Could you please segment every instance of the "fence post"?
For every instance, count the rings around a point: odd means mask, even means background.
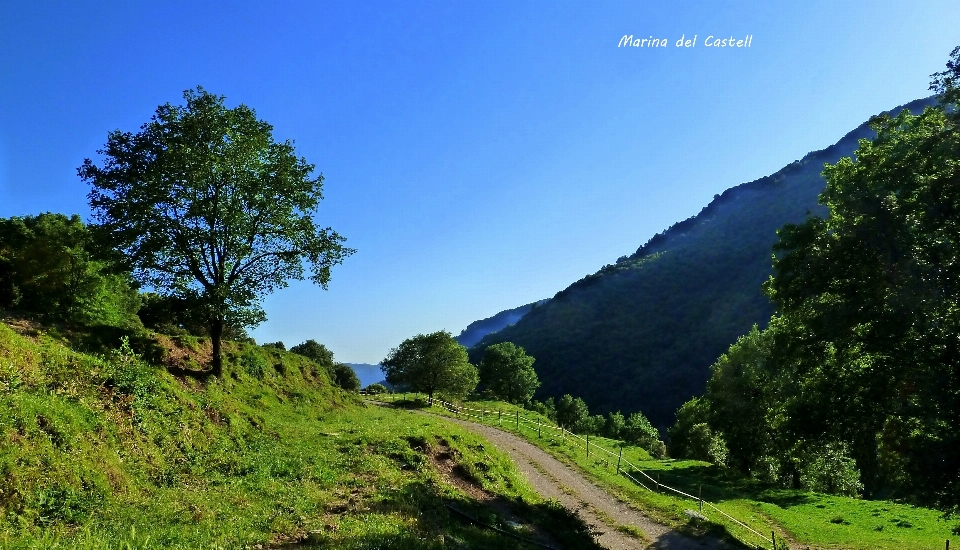
[[[542,427],[541,429],[542,424],[541,419],[538,418],[538,438],[541,438],[542,440]]]
[[[703,507],[702,492],[702,485],[698,485],[698,492],[699,510],[702,514]]]
[[[946,541],[946,545],[945,550],[949,550],[950,546],[950,541],[948,538]]]
[[[773,550],[776,550],[776,545],[775,532],[773,531],[771,531],[771,535],[772,545]]]
[[[516,428],[518,432],[520,431],[519,428],[519,410],[517,410],[516,413]]]
[[[565,444],[565,429],[561,424],[561,436],[562,444]]]
[[[589,433],[587,433],[586,436],[585,441],[586,443],[585,448],[586,446],[586,457],[589,458]]]
[[[502,424],[502,408],[498,408],[498,426],[501,426]]]
[[[485,407],[481,406],[481,416],[480,414],[481,420],[481,424],[484,420],[484,408]]]
[[[622,458],[623,445],[621,441],[617,465],[616,472],[619,476],[620,471],[620,467]]]

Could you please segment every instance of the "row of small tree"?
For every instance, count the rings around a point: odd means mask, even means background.
[[[523,349],[511,343],[504,343],[488,347],[478,368],[469,362],[466,348],[460,344],[446,330],[427,334],[419,334],[402,342],[399,346],[391,350],[381,364],[387,382],[393,385],[428,394],[431,399],[437,395],[460,400],[477,389],[478,385],[504,401],[522,405],[529,402],[540,383],[533,368],[534,358],[527,355]]]
[[[309,358],[325,369],[329,377],[337,386],[346,391],[356,392],[360,390],[361,383],[354,370],[347,364],[335,361],[333,352],[311,338],[304,342],[291,348],[290,351]],[[278,347],[283,347],[281,341]]]
[[[635,412],[626,417],[620,411],[610,412],[605,416],[599,414],[591,415],[587,403],[581,398],[566,394],[555,400],[551,397],[542,402],[534,401],[527,407],[546,416],[558,424],[575,433],[596,435],[620,440],[643,448],[656,458],[666,457],[666,444],[661,440],[659,432],[642,412]]]
[[[658,457],[666,456],[666,450],[657,430],[642,413],[636,412],[626,418],[619,412],[591,416],[587,405],[583,399],[566,394],[556,401],[551,397],[542,402],[533,400],[533,396],[540,383],[533,366],[536,359],[526,354],[523,348],[508,342],[487,346],[478,368],[468,362],[466,347],[459,344],[446,330],[425,335],[421,334],[406,340],[391,351],[381,364],[387,383],[413,391],[425,393],[432,399],[436,396],[461,399],[476,391],[477,395],[492,397],[539,412],[572,432],[600,435],[623,440],[642,447]]]

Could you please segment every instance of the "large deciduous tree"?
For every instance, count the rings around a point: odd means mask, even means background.
[[[465,347],[456,342],[448,331],[441,331],[425,335],[420,334],[405,341],[391,351],[381,363],[381,368],[390,384],[404,386],[414,391],[426,393],[432,398],[438,393],[451,397],[463,397],[475,388],[478,382],[478,371],[468,360]]]
[[[221,343],[224,325],[253,326],[266,319],[260,303],[266,294],[304,277],[304,264],[311,266],[309,279],[327,289],[331,268],[354,251],[343,246],[344,239],[330,228],[318,228],[313,219],[322,197],[322,175],[312,176],[315,167],[296,155],[291,141],[275,142],[270,124],[257,119],[255,112],[244,104],[228,110],[222,96],[212,95],[199,87],[185,92],[186,106],[163,104],[138,133],[112,131],[104,148],[98,151],[104,161],[101,167],[88,158],[78,170],[79,176],[93,187],[88,198],[104,239],[127,256],[138,279],[158,292],[196,302],[209,326],[213,346],[212,375],[222,374]]]
[[[511,403],[524,404],[529,402],[540,383],[536,373],[533,368],[534,358],[527,355],[524,349],[509,342],[503,342],[487,347],[479,367],[480,383],[491,390],[497,396]]]
[[[778,308],[768,330],[744,336],[716,363],[705,400],[710,426],[721,429],[729,439],[731,464],[750,473],[766,470],[800,485],[847,493],[859,491],[861,480],[866,493],[903,496],[948,508],[960,505],[960,357],[960,183],[960,48],[956,48],[945,71],[932,76],[941,104],[916,116],[904,111],[895,116],[882,115],[870,121],[877,138],[861,141],[854,158],[844,158],[824,169],[827,186],[820,198],[830,215],[780,229],[773,276],[764,288]]]

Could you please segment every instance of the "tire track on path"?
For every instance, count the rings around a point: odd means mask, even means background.
[[[589,481],[585,476],[538,447],[516,435],[486,425],[444,416],[439,416],[484,437],[502,451],[509,455],[528,482],[543,497],[557,500],[567,509],[578,513],[591,527],[597,535],[596,539],[601,546],[610,550],[650,549],[663,550],[731,550],[737,547],[718,539],[706,537],[694,538],[680,533],[667,526],[657,522]],[[647,536],[645,542],[616,529],[619,525],[637,528]],[[414,411],[423,414],[432,414],[425,411]]]

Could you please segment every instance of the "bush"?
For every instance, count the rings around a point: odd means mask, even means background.
[[[350,366],[343,363],[336,363],[334,366],[335,380],[336,384],[343,390],[354,392],[359,391],[361,383],[353,369]]]
[[[106,385],[114,387],[121,392],[139,398],[143,398],[151,394],[158,384],[157,378],[152,368],[143,361],[131,348],[127,337],[122,337],[120,349],[111,351],[105,365],[104,374]]]
[[[525,408],[540,414],[555,422],[557,418],[556,407],[554,399],[551,397],[542,402],[533,399]]]
[[[649,451],[658,446],[657,443],[660,442],[659,432],[642,413],[638,412],[631,414],[627,419],[624,427],[619,431],[622,438],[629,443],[639,446]]]
[[[268,363],[261,355],[249,349],[240,356],[240,364],[249,375],[259,380],[263,379],[267,371]]]
[[[336,373],[334,367],[334,357],[332,352],[328,348],[312,339],[310,339],[300,344],[292,347],[290,351],[312,360],[322,367],[332,382],[336,382]]]
[[[807,452],[804,458],[800,475],[800,481],[803,486],[811,491],[855,497],[859,495],[863,488],[860,478],[860,473],[853,459],[849,457],[849,451],[846,445],[842,443],[830,443],[820,448],[817,448]]]
[[[371,384],[365,388],[365,391],[371,394],[380,394],[385,393],[389,390],[382,384],[378,383],[373,383],[375,384]]]
[[[151,292],[140,294],[142,304],[137,314],[144,326],[163,333],[173,335],[190,335],[204,337],[210,337],[210,320],[205,307],[197,297],[166,296]],[[240,342],[254,343],[243,327],[224,323],[222,338]]]
[[[557,421],[560,426],[577,433],[582,433],[589,430],[592,426],[588,408],[584,400],[578,397],[574,398],[569,394],[564,394],[556,404],[556,411]]]
[[[702,460],[706,460],[708,444],[703,443],[703,434],[695,433],[695,427],[702,423],[705,427],[709,416],[708,404],[706,400],[694,397],[682,405],[676,414],[677,422],[668,430],[669,436],[669,455],[676,458],[694,458]],[[698,432],[704,428],[697,428]]]
[[[610,412],[604,422],[604,431],[603,435],[610,438],[617,439],[621,438],[622,433],[626,426],[626,420],[622,414],[618,411],[616,412]]]

